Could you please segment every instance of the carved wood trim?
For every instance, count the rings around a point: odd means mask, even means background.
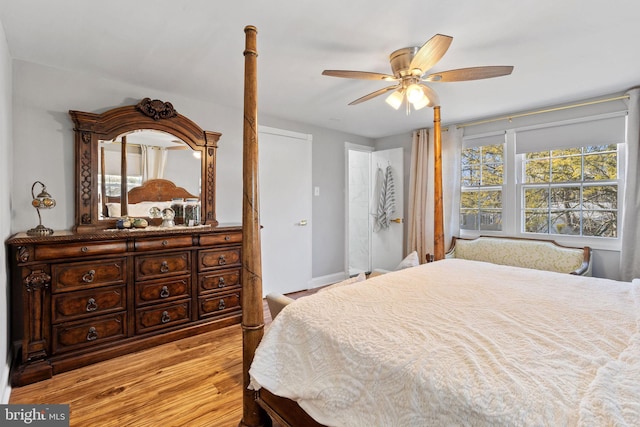
[[[202,152],[201,177],[202,187],[200,197],[202,201],[202,217],[204,224],[216,226],[215,191],[216,151],[220,133],[204,130],[188,118],[178,113],[170,102],[146,98],[134,105],[119,107],[98,114],[71,110],[69,113],[74,123],[76,150],[75,225],[73,230],[79,232],[92,232],[102,229],[115,227],[115,219],[100,220],[99,204],[98,173],[99,140],[112,140],[118,136],[141,129],[162,131],[173,135],[183,141],[193,149]]]
[[[42,270],[33,270],[24,280],[26,290],[29,292],[33,290],[39,290],[44,288],[48,288],[51,280],[51,276]]]
[[[19,246],[17,250],[16,256],[16,260],[19,262],[24,263],[28,261],[30,257],[30,253],[28,248],[23,246]]]
[[[152,100],[149,98],[145,98],[136,105],[136,108],[144,114],[156,120],[165,119],[177,116],[177,112],[173,106],[170,102],[164,102],[160,100]]]

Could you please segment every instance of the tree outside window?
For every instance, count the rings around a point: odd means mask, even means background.
[[[502,230],[502,188],[504,177],[504,144],[497,144],[465,148],[462,150],[461,163],[461,199],[460,228],[468,230]]]
[[[524,154],[523,171],[523,232],[598,237],[617,237],[618,207],[618,154],[617,143],[529,153]]]

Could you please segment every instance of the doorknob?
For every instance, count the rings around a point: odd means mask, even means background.
[[[399,223],[403,223],[404,221],[404,219],[402,218],[397,218],[389,220],[392,222]]]
[[[297,224],[297,225],[302,226],[306,226],[307,224],[307,220],[303,219],[304,220],[300,220]]]

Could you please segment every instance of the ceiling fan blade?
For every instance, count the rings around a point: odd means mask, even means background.
[[[389,91],[398,89],[402,86],[400,85],[396,85],[394,86],[390,86],[376,91],[355,100],[348,104],[349,105],[355,105],[364,102],[373,98],[381,95]]]
[[[322,75],[345,78],[361,79],[372,80],[378,80],[393,81],[397,80],[394,76],[386,74],[370,72],[355,71],[345,70],[323,70]]]
[[[444,55],[448,49],[453,39],[452,37],[440,34],[436,34],[423,45],[414,56],[410,63],[409,70],[419,69],[421,71],[420,76],[428,70],[432,68]]]
[[[451,70],[438,73],[431,74],[424,78],[425,81],[436,82],[450,82],[474,80],[497,77],[511,74],[513,70],[514,66],[487,66],[483,67],[474,67]]]

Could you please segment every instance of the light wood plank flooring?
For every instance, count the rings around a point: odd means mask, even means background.
[[[181,427],[222,427],[237,426],[242,417],[242,336],[240,324],[199,335],[56,375],[51,379],[13,389],[9,403],[70,403],[70,425],[80,427],[90,426],[111,427],[131,426],[140,427],[170,426]],[[265,302],[265,323],[270,323],[271,319]],[[290,296],[296,298],[314,291],[304,291]]]

